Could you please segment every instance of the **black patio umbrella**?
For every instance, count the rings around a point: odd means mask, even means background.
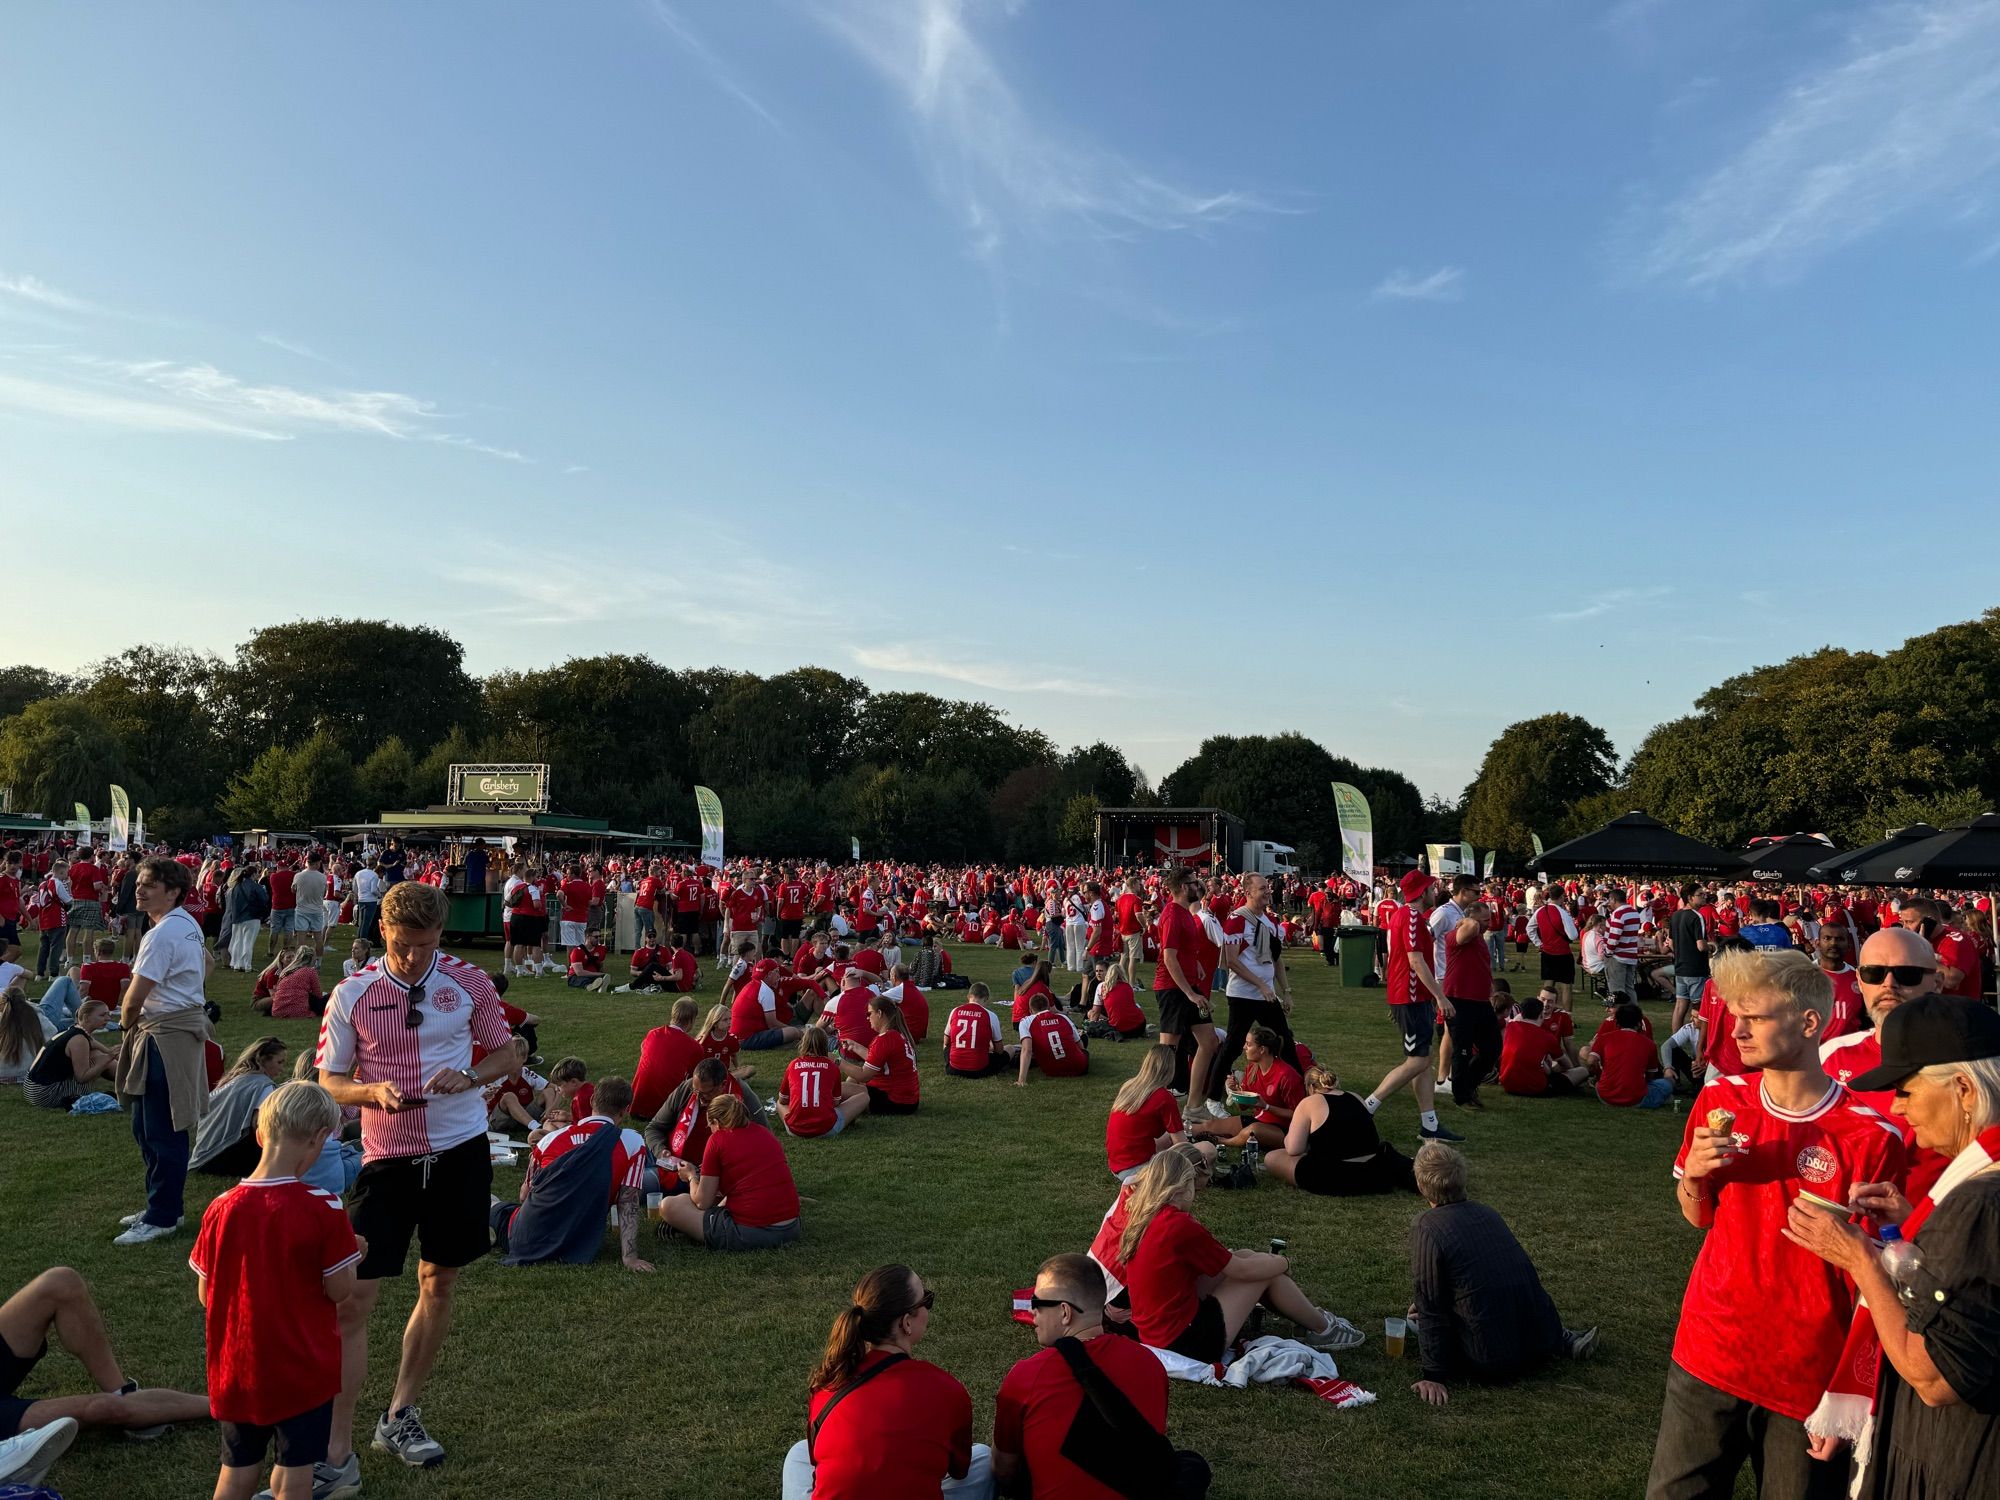
[[[1760,883],[1784,883],[1811,879],[1809,872],[1812,867],[1831,858],[1836,851],[1826,839],[1812,835],[1794,834],[1781,839],[1772,839],[1753,846],[1740,856],[1739,878]]]
[[[1919,822],[1894,831],[1886,838],[1867,845],[1856,847],[1825,858],[1806,872],[1806,879],[1816,883],[1839,884],[1859,884],[1858,871],[1863,864],[1879,856],[1936,836],[1941,831],[1927,823]]]
[[[1988,813],[1929,837],[1896,845],[1851,863],[1843,858],[1837,873],[1839,883],[1849,885],[1886,885],[1963,890],[1992,891],[2000,887],[2000,814]]]
[[[1536,870],[1544,874],[1681,874],[1714,875],[1733,873],[1739,868],[1739,853],[1719,849],[1675,832],[1642,811],[1632,811],[1594,831],[1550,849],[1533,862]]]

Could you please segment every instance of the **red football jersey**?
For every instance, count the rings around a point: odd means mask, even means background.
[[[1089,1056],[1069,1017],[1053,1011],[1044,1011],[1029,1017],[1022,1039],[1033,1051],[1033,1066],[1049,1075],[1061,1077],[1081,1075],[1088,1070]]]
[[[975,1001],[968,1001],[955,1008],[948,1017],[945,1034],[946,1058],[949,1066],[966,1071],[976,1071],[986,1066],[998,1036],[998,1020],[987,1007]]]
[[[838,1064],[829,1057],[802,1056],[793,1059],[787,1066],[779,1090],[779,1097],[788,1107],[787,1127],[796,1136],[820,1136],[830,1130],[836,1117],[840,1095],[841,1077]]]
[[[340,1386],[340,1343],[336,1305],[326,1297],[322,1279],[358,1262],[360,1251],[339,1197],[289,1178],[245,1179],[209,1204],[188,1263],[207,1284],[205,1319],[210,1412],[218,1420],[265,1426],[308,1412],[337,1396]]]
[[[1903,1139],[1893,1124],[1833,1081],[1815,1107],[1797,1114],[1780,1111],[1765,1098],[1760,1077],[1725,1077],[1703,1088],[1693,1106],[1674,1171],[1679,1178],[1695,1130],[1716,1107],[1733,1111],[1738,1157],[1709,1178],[1716,1208],[1686,1290],[1672,1357],[1684,1370],[1719,1390],[1803,1422],[1818,1402],[1841,1353],[1852,1319],[1855,1292],[1847,1276],[1782,1236],[1787,1212],[1802,1189],[1841,1203],[1859,1183],[1900,1179],[1904,1163]]]
[[[1170,1090],[1157,1089],[1136,1111],[1129,1113],[1113,1110],[1108,1115],[1106,1131],[1106,1151],[1109,1170],[1114,1174],[1148,1162],[1155,1153],[1155,1144],[1160,1136],[1180,1134],[1185,1129],[1180,1107]]]

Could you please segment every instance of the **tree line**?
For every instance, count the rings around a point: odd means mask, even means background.
[[[1692,713],[1655,726],[1621,767],[1605,732],[1578,716],[1559,712],[1510,725],[1493,741],[1464,797],[1463,838],[1525,862],[1534,832],[1550,843],[1578,835],[1633,807],[1642,808],[1680,832],[1731,848],[1764,834],[1824,833],[1844,848],[1878,839],[1890,829],[1924,820],[1942,828],[2000,804],[2000,608],[1978,618],[1917,635],[1887,653],[1857,652],[1831,646],[1730,677],[1695,700]]]

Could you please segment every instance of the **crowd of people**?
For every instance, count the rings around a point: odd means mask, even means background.
[[[1437,1115],[1441,1091],[1472,1121],[1488,1085],[1521,1098],[1587,1094],[1614,1110],[1693,1101],[1674,1174],[1682,1215],[1707,1232],[1688,1287],[1647,1494],[1726,1494],[1747,1460],[1766,1494],[1968,1494],[1998,1473],[1994,1198],[2000,1152],[2000,1023],[1980,996],[1993,971],[1990,910],[1919,895],[1405,876],[1369,888],[1168,867],[1127,872],[562,860],[473,847],[97,856],[51,844],[7,851],[0,883],[0,1071],[42,1109],[127,1108],[147,1191],[114,1243],[142,1246],[180,1233],[189,1171],[235,1180],[203,1213],[191,1256],[207,1321],[207,1395],[128,1389],[79,1277],[55,1267],[1,1307],[0,1479],[39,1472],[84,1424],[146,1432],[211,1415],[223,1431],[218,1495],[252,1495],[268,1459],[277,1496],[357,1494],[355,1423],[380,1285],[418,1265],[390,1403],[372,1418],[373,1447],[417,1468],[444,1461],[419,1405],[450,1328],[460,1271],[493,1251],[504,1266],[595,1260],[613,1223],[622,1266],[651,1273],[644,1231],[731,1253],[789,1245],[807,1228],[785,1146],[919,1114],[936,997],[940,1078],[1079,1088],[1106,1045],[1143,1049],[1106,1099],[1106,1219],[1085,1254],[1052,1246],[1029,1302],[1040,1345],[1001,1385],[990,1447],[975,1445],[965,1387],[914,1356],[935,1299],[910,1267],[886,1265],[861,1280],[808,1384],[807,1438],[784,1461],[787,1495],[894,1493],[1200,1494],[1207,1466],[1166,1439],[1166,1360],[1218,1365],[1273,1316],[1309,1351],[1344,1352],[1362,1333],[1295,1282],[1283,1251],[1227,1248],[1200,1222],[1201,1193],[1273,1180],[1320,1196],[1407,1194],[1419,1204],[1408,1313],[1426,1402],[1596,1352],[1598,1333],[1563,1320],[1502,1214],[1469,1198],[1462,1136]],[[1295,1034],[1291,968],[1361,944],[1403,1056],[1367,1093],[1345,1088],[1334,1058]],[[542,1017],[515,1002],[544,977],[590,992],[675,996],[624,1072],[541,1060]],[[259,969],[251,1006],[275,1018],[318,1018],[310,1053],[265,1035],[228,1063],[213,1039],[212,968]],[[450,888],[499,891],[507,929],[492,973],[443,951]],[[98,1382],[100,1395],[25,1401],[15,1396],[50,1328]],[[1018,954],[1005,1016],[989,986],[957,975],[948,943]],[[495,1196],[490,1132],[522,1129],[530,1152],[518,1193]],[[1383,1107],[1408,1088],[1417,1107],[1414,1155],[1384,1137]],[[330,931],[354,929],[339,981],[322,981]],[[1587,1044],[1573,1019],[1577,1000],[1604,1004]],[[21,923],[38,935],[34,973],[22,959]],[[1658,1038],[1641,1000],[1671,1006]],[[627,911],[636,945],[613,952]]]

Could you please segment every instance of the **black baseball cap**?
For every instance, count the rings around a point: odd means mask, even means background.
[[[2000,1014],[1984,1005],[1955,996],[1930,995],[1896,1006],[1881,1027],[1882,1064],[1852,1079],[1849,1088],[1864,1092],[1898,1088],[1920,1069],[1932,1065],[2000,1057]]]

